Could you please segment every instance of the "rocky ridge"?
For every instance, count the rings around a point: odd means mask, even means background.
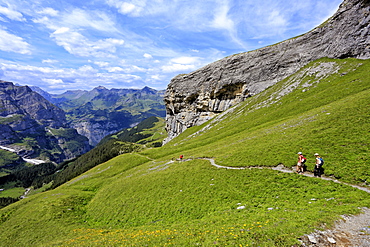
[[[340,6],[337,12],[328,20],[320,26],[305,34],[280,43],[249,52],[233,55],[217,61],[189,74],[175,76],[168,85],[164,99],[166,106],[166,127],[169,136],[164,142],[166,143],[190,127],[204,123],[221,112],[291,75],[310,62],[323,57],[336,58],[340,59],[351,57],[361,59],[370,59],[370,0],[345,0]]]
[[[68,127],[64,111],[49,102],[37,93],[32,91],[28,86],[15,86],[13,83],[0,80],[0,145],[13,149],[21,156],[25,158],[37,158],[59,162],[65,159],[73,158],[89,150],[90,147],[87,139],[77,133],[77,131]]]

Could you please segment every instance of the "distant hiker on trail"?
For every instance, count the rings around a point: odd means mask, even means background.
[[[180,155],[179,159],[180,157],[180,161],[182,161],[183,157],[183,155]]]
[[[317,153],[316,153],[313,155],[317,158],[316,159],[314,170],[314,176],[317,177],[321,177],[322,171],[322,167],[324,163],[324,161],[321,156]]]
[[[298,153],[298,160],[296,170],[297,173],[303,173],[304,171],[304,166],[306,165],[304,165],[306,161],[306,159],[303,155],[302,152],[298,152],[297,155]]]

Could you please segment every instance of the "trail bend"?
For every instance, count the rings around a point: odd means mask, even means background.
[[[362,208],[362,214],[349,216],[347,215],[341,215],[342,219],[335,222],[333,228],[322,231],[316,230],[299,238],[303,247],[319,246],[324,247],[334,246],[339,247],[370,247],[370,208]],[[287,173],[294,173],[293,169],[290,169],[281,165],[274,167],[231,167],[218,165],[213,158],[197,158],[199,159],[208,160],[212,166],[222,169],[242,170],[249,169],[270,169]],[[323,176],[321,177],[316,177],[310,172],[306,172],[301,175],[318,179],[328,180],[337,183],[341,183],[366,192],[370,194],[370,188],[351,184],[345,183],[333,178]]]

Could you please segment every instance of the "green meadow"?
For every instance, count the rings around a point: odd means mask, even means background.
[[[314,165],[314,153],[318,152],[324,159],[325,176],[330,176],[343,182],[367,186],[369,178],[368,165],[369,156],[370,102],[370,61],[351,59],[339,60],[321,59],[308,65],[295,74],[200,126],[190,128],[167,144],[159,148],[150,148],[137,152],[118,156],[92,169],[55,189],[30,196],[0,210],[0,246],[270,246],[292,246],[299,243],[298,238],[317,229],[329,228],[342,215],[359,214],[361,207],[370,207],[370,196],[365,192],[346,185],[291,173],[282,173],[267,168],[282,164],[289,168],[295,165],[298,151],[304,152],[308,159],[308,171],[312,170]],[[201,157],[213,158],[218,165],[248,168],[241,170],[217,168]],[[184,155],[184,161],[176,160],[180,155]]]

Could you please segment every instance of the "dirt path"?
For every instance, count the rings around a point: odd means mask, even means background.
[[[316,230],[315,232],[302,236],[300,239],[302,247],[370,247],[370,208],[363,208],[363,213],[358,215],[342,215],[342,219],[337,221],[332,229],[328,229],[324,231],[320,231]],[[286,168],[282,165],[275,167],[235,167],[221,166],[216,164],[214,159],[210,158],[199,158],[201,159],[210,161],[211,165],[218,168],[239,170],[246,169],[270,169],[287,173],[294,173],[293,169]],[[363,187],[342,182],[332,178],[323,176],[315,179],[320,179],[329,180],[338,183],[344,184],[364,191],[370,194],[370,187]],[[307,172],[300,175],[311,177],[314,177],[313,173]]]
[[[279,165],[275,167],[235,167],[221,166],[216,164],[214,160],[215,159],[207,158],[201,158],[201,159],[210,161],[211,165],[217,167],[217,168],[232,169],[242,170],[245,169],[254,169],[252,168],[261,169],[270,169],[282,172],[289,173],[294,173],[293,169],[286,168],[285,166],[281,165]],[[321,179],[325,180],[329,180],[334,182],[343,184],[362,190],[370,194],[370,188],[368,187],[364,187],[356,185],[345,183],[333,178],[329,177],[322,176]],[[304,172],[303,174],[299,174],[301,175],[310,177],[314,177],[314,174],[310,172]]]

